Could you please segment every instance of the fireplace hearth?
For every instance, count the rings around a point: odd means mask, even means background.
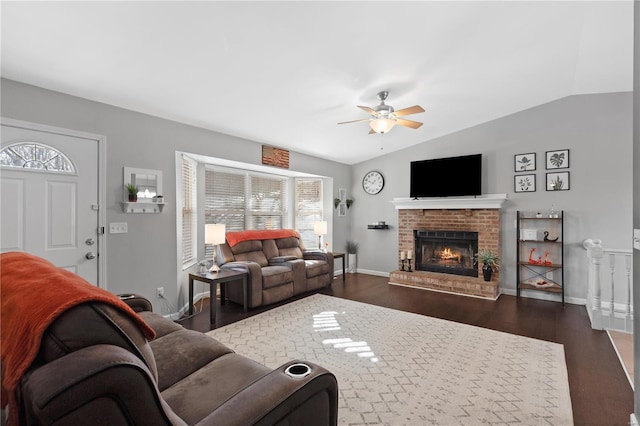
[[[474,256],[478,249],[478,232],[430,230],[414,230],[415,264],[415,269],[425,271],[475,277],[479,277],[477,265],[474,261]]]

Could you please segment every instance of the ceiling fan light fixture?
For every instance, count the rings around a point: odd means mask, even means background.
[[[396,120],[389,118],[378,118],[370,121],[369,124],[372,130],[377,133],[382,134],[389,132],[396,124]]]

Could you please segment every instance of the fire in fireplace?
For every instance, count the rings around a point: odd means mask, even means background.
[[[454,231],[414,230],[415,252],[415,269],[419,270],[478,277],[478,268],[474,261],[474,255],[478,250],[478,232]]]

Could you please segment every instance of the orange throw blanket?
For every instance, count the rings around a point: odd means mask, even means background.
[[[232,247],[241,242],[249,240],[260,240],[293,237],[299,238],[299,233],[292,229],[277,229],[273,230],[251,230],[232,232],[226,233],[226,239],[228,244]]]
[[[74,273],[55,266],[46,260],[23,252],[0,253],[0,299],[1,319],[0,332],[2,336],[0,347],[0,357],[2,365],[2,408],[10,402],[9,419],[11,424],[18,424],[15,391],[21,378],[38,353],[42,336],[47,327],[65,310],[82,303],[92,301],[104,302],[117,308],[129,315],[138,325],[145,336],[151,340],[155,335],[154,330],[126,304],[115,295],[92,285]]]

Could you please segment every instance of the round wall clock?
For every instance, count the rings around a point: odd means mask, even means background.
[[[384,186],[384,177],[380,172],[376,171],[371,171],[366,173],[363,179],[362,185],[365,192],[372,195],[378,194],[382,190]]]

